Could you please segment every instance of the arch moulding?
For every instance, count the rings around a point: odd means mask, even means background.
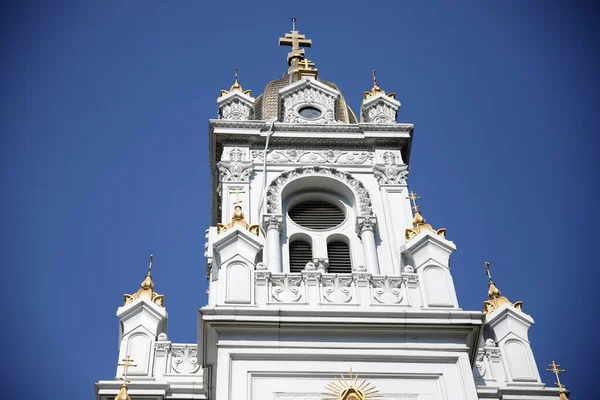
[[[332,178],[341,182],[351,189],[356,201],[358,215],[363,216],[373,216],[371,199],[368,191],[365,187],[362,182],[357,179],[347,172],[330,167],[311,166],[309,167],[299,167],[282,173],[272,181],[267,190],[267,214],[281,214],[282,210],[282,193],[285,186],[295,180],[310,176],[322,176]]]

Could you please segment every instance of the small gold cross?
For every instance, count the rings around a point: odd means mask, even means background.
[[[558,386],[562,391],[566,386],[560,383],[559,373],[566,372],[566,370],[564,369],[559,369],[560,365],[555,363],[555,361],[551,361],[553,362],[548,366],[552,368],[547,369],[548,372],[552,372],[555,374],[557,381],[554,385]]]
[[[413,205],[412,209],[416,212],[418,211],[420,207],[416,205],[416,199],[420,199],[422,198],[415,193],[411,191],[408,195],[408,199],[412,200],[413,204]]]
[[[239,200],[239,194],[243,194],[247,193],[240,188],[237,188],[232,190],[228,193],[233,194],[237,195],[236,196],[236,200],[234,203],[234,205],[238,205],[242,203],[243,202]]]
[[[122,360],[123,362],[124,363],[119,363],[118,366],[123,366],[124,368],[123,377],[119,379],[123,380],[123,384],[125,385],[130,381],[127,377],[129,367],[137,367],[137,365],[132,363],[133,359],[132,360],[128,354],[126,358]]]

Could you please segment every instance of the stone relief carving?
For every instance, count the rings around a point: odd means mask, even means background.
[[[237,121],[248,120],[252,120],[252,108],[249,104],[242,102],[238,99],[234,99],[229,102],[225,103],[220,109],[220,119]]]
[[[391,124],[396,123],[396,118],[397,108],[385,103],[382,100],[374,105],[367,107],[363,112],[363,117],[364,121],[368,123],[385,124]]]
[[[290,276],[284,273],[284,276],[272,277],[271,281],[273,286],[272,293],[273,298],[278,302],[287,303],[299,302],[302,296],[300,289],[300,284],[302,280],[302,276]]]
[[[279,231],[281,231],[283,224],[283,219],[282,215],[264,215],[263,217],[262,226],[264,231],[267,231],[271,229],[276,229]]]
[[[317,88],[310,86],[305,86],[296,91],[286,95],[283,99],[283,122],[290,123],[296,123],[335,124],[340,123],[335,120],[335,102],[336,98],[328,94]],[[308,119],[301,117],[298,113],[298,109],[305,105],[309,106],[314,106],[321,111],[321,117],[314,119]]]
[[[399,277],[386,277],[381,278],[372,278],[371,281],[373,289],[373,297],[375,301],[381,304],[398,304],[402,302],[403,298],[401,288],[403,279]]]
[[[349,303],[352,299],[351,285],[353,280],[353,277],[342,277],[337,275],[330,277],[322,276],[323,296],[324,300],[330,303]]]
[[[396,155],[388,151],[383,154],[384,164],[374,164],[373,166],[374,174],[380,185],[385,184],[406,184],[406,179],[408,175],[408,165],[398,163]]]
[[[298,149],[290,149],[288,150],[273,150],[268,152],[267,157],[267,162],[280,163],[305,163],[310,164],[314,163],[321,164],[369,164],[373,162],[374,156],[373,152],[363,151],[318,150]],[[251,153],[253,159],[264,160],[264,152],[259,150],[253,150]]]
[[[312,166],[310,167],[300,167],[284,172],[272,181],[267,190],[267,213],[272,214],[281,214],[281,192],[286,183],[290,181],[304,176],[315,175],[321,175],[331,177],[341,181],[350,187],[354,193],[357,201],[360,215],[372,215],[372,208],[371,199],[368,191],[362,183],[351,175],[350,173],[329,167]]]
[[[200,369],[200,365],[198,364],[197,349],[195,346],[184,345],[184,347],[176,348],[173,345],[172,354],[172,368],[176,373],[185,374],[192,374],[196,373]]]
[[[220,182],[248,182],[250,176],[253,171],[253,163],[250,161],[243,161],[244,153],[241,149],[234,148],[229,153],[229,160],[223,160],[217,163],[219,171],[219,176]]]
[[[361,217],[357,218],[356,228],[356,232],[359,237],[360,237],[365,230],[368,230],[372,232],[375,232],[377,222],[375,217],[374,217],[368,216],[370,217]]]

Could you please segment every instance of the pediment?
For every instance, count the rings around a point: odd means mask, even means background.
[[[314,79],[303,79],[283,88],[279,92],[279,100],[282,106],[282,113],[280,120],[287,123],[337,124],[336,107],[340,92]]]

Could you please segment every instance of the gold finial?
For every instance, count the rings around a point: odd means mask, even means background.
[[[150,261],[147,274],[145,278],[141,284],[141,288],[137,292],[133,294],[124,294],[124,305],[128,304],[139,298],[145,298],[149,300],[155,304],[160,307],[164,307],[164,296],[154,292],[154,282],[153,284],[151,273],[153,265],[153,253],[150,256]]]
[[[509,304],[515,308],[521,311],[522,309],[522,301],[518,301],[513,304],[506,297],[502,296],[500,290],[496,286],[492,279],[490,268],[490,263],[486,261],[484,265],[485,265],[485,269],[488,280],[488,288],[489,286],[488,294],[489,300],[484,301],[484,311],[487,315],[493,312],[504,304]]]
[[[407,199],[410,199],[413,203],[412,209],[414,210],[413,227],[412,229],[405,229],[405,235],[406,243],[413,239],[418,235],[423,232],[428,231],[432,232],[444,238],[446,237],[446,228],[441,228],[436,230],[429,224],[427,224],[425,218],[421,214],[419,210],[421,208],[416,203],[416,199],[422,199],[417,194],[411,191],[408,195]]]
[[[232,214],[232,218],[230,223],[226,225],[221,223],[217,224],[217,234],[223,233],[229,229],[238,226],[243,229],[248,230],[252,233],[258,236],[259,234],[259,225],[251,225],[246,222],[244,213],[243,213],[241,205],[242,202],[239,198],[239,194],[247,193],[240,188],[237,188],[230,190],[230,194],[236,194],[236,201],[232,204],[234,204],[234,210]]]
[[[381,399],[383,398],[375,387],[365,380],[358,384],[358,374],[353,375],[351,367],[348,379],[343,375],[339,378],[335,377],[335,381],[331,381],[326,385],[323,400],[370,400]]]
[[[127,377],[129,367],[136,367],[137,365],[132,363],[133,359],[132,360],[128,354],[125,359],[122,359],[123,363],[118,363],[118,366],[123,366],[124,368],[123,376],[119,379],[123,381],[119,392],[115,398],[115,400],[130,400],[130,396],[128,394],[128,390],[127,383],[131,381]]]
[[[550,365],[549,363],[549,369],[546,371],[551,372],[555,374],[557,382],[553,383],[559,387],[559,398],[562,400],[567,400],[568,398],[566,395],[566,386],[561,383],[560,381],[559,374],[567,371],[564,369],[559,369],[560,365],[555,363],[554,359]]]
[[[312,47],[312,41],[306,38],[304,34],[300,34],[296,29],[296,19],[292,17],[292,30],[290,33],[286,33],[284,37],[279,39],[279,46],[291,46],[291,52],[289,52],[287,57],[288,65],[293,69],[298,67],[298,61],[305,59],[305,51],[301,47]]]
[[[220,92],[220,96],[222,96],[235,92],[239,92],[245,94],[243,95],[251,96],[253,91],[249,90],[244,91],[238,80],[238,67],[235,67],[235,80],[229,91],[225,90],[221,90]]]
[[[385,91],[381,89],[377,83],[376,72],[376,70],[372,70],[373,87],[372,88],[370,92],[364,92],[364,100],[370,98],[379,94],[384,95],[386,95]],[[393,99],[395,99],[396,94],[395,93],[391,93],[386,96]]]

